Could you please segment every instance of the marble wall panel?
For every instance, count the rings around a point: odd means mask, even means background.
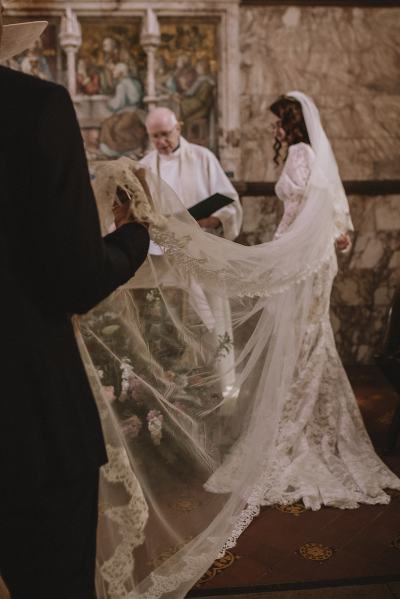
[[[241,233],[237,242],[247,245],[254,245],[266,242],[271,240],[282,216],[283,212],[283,204],[278,198],[269,196],[267,197],[260,196],[260,197],[242,197],[243,215],[243,221]]]
[[[312,96],[319,106],[323,122],[331,141],[344,179],[376,179],[399,178],[400,149],[400,45],[397,40],[400,21],[400,8],[304,7],[261,6],[241,8],[241,109],[242,131],[242,178],[249,180],[275,180],[275,170],[272,160],[271,135],[267,130],[271,119],[268,108],[276,96],[297,88]]]
[[[370,363],[381,345],[388,310],[396,285],[400,284],[400,196],[376,196],[372,197],[350,196],[349,201],[355,230],[352,249],[348,255],[339,255],[339,271],[334,283],[331,306],[331,318],[340,355],[345,363]],[[276,197],[243,197],[244,219],[240,242],[247,245],[265,242],[271,239],[282,214],[282,204]]]

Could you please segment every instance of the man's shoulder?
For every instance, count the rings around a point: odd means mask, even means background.
[[[157,150],[152,150],[142,157],[139,162],[143,165],[145,166],[149,166],[153,164],[157,155]]]
[[[211,150],[204,146],[197,144],[189,142],[187,142],[192,152],[205,158],[213,160],[217,160],[216,156],[215,155]]]
[[[43,80],[28,74],[23,73],[7,67],[0,66],[0,85],[2,89],[2,94],[8,92],[9,94],[22,95],[28,102],[35,96],[44,98],[51,94],[68,95],[68,91],[62,86],[53,82]]]

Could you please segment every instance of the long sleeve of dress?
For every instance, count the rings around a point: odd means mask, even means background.
[[[275,234],[274,238],[276,239],[286,232],[302,209],[305,190],[309,179],[314,158],[314,152],[308,144],[302,143],[289,146],[289,153],[284,168],[278,181],[275,187],[276,194],[284,203],[284,213]]]

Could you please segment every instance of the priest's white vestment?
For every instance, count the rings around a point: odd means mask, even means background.
[[[223,229],[222,236],[227,239],[232,240],[238,236],[242,222],[242,209],[238,195],[232,184],[229,180],[216,157],[211,151],[204,147],[189,143],[181,136],[179,148],[169,155],[161,155],[154,149],[141,160],[141,164],[148,168],[166,182],[175,192],[185,207],[189,208],[204,199],[216,193],[222,194],[233,199],[232,203],[212,214],[221,221]]]
[[[237,193],[214,154],[206,148],[189,142],[181,136],[179,146],[175,151],[168,155],[159,154],[158,150],[153,150],[141,160],[141,164],[157,175],[173,189],[185,207],[189,208],[215,193],[219,193],[233,199],[232,203],[211,214],[220,220],[222,225],[222,237],[233,241],[239,234],[243,215],[242,207]],[[215,334],[217,343],[221,343],[229,337],[233,341],[231,314],[229,303],[217,297],[204,297],[199,294],[194,307],[208,328]],[[235,374],[233,349],[226,348],[219,362],[218,367],[222,381],[222,392],[225,397],[235,397],[236,393],[234,385]]]

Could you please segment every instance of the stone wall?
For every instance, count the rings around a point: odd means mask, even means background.
[[[268,107],[278,95],[296,89],[311,95],[319,106],[323,122],[336,154],[342,177],[347,180],[354,180],[399,178],[400,138],[400,46],[398,42],[398,32],[400,24],[400,8],[283,7],[266,6],[262,7],[246,7],[241,9],[241,70],[242,174],[245,180],[274,180],[276,175],[273,163],[268,125],[271,120]]]
[[[355,229],[352,249],[347,255],[339,255],[339,271],[333,287],[331,310],[331,318],[340,355],[345,363],[367,363],[371,361],[381,342],[389,305],[395,289],[399,283],[400,261],[400,196],[349,196],[349,202]],[[243,197],[244,217],[243,227],[239,242],[248,245],[266,242],[271,239],[282,214],[282,204],[276,197]]]
[[[343,180],[370,180],[400,179],[400,48],[397,40],[400,21],[400,8],[283,7],[275,6],[241,8],[241,123],[242,176],[245,181],[274,181],[280,175],[272,160],[273,154],[269,125],[273,119],[269,112],[269,105],[280,94],[296,88],[312,96],[320,108],[322,120],[334,149]],[[354,243],[350,254],[339,258],[339,272],[333,289],[331,315],[337,343],[342,359],[347,363],[370,362],[381,341],[389,304],[395,287],[399,282],[400,252],[400,195],[385,196],[350,196],[349,201],[355,228]],[[249,245],[269,240],[281,216],[282,207],[275,197],[244,197],[244,225],[240,241]]]

